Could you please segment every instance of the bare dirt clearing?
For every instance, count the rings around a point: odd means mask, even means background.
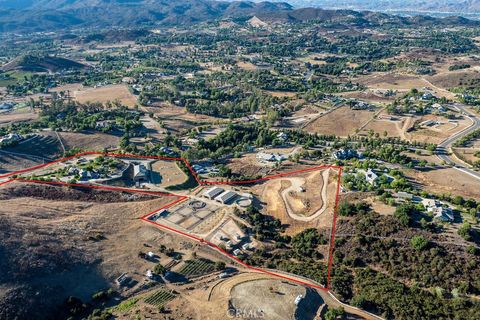
[[[192,114],[187,111],[186,108],[176,106],[164,103],[161,103],[156,105],[142,108],[147,112],[150,112],[154,114],[154,117],[158,119],[163,124],[165,128],[170,130],[176,132],[192,128],[199,125],[199,123],[204,123],[219,122],[219,119],[199,114]]]
[[[252,63],[250,62],[239,61],[237,64],[237,66],[245,70],[250,71],[255,71],[259,68]]]
[[[271,320],[284,319],[286,320],[298,318],[297,310],[302,311],[302,318],[307,318],[314,317],[318,308],[323,301],[317,293],[315,299],[311,298],[312,291],[302,286],[287,283],[277,280],[258,280],[256,281],[250,281],[241,283],[234,286],[231,291],[231,302],[234,309],[239,310],[248,310],[255,312],[261,313],[263,319],[273,319]],[[305,305],[300,305],[298,310],[294,302],[299,295],[308,300],[312,299],[313,301],[305,302]],[[309,310],[300,310],[305,307],[310,307]]]
[[[24,109],[10,111],[6,112],[1,112],[0,115],[0,126],[7,125],[13,123],[25,122],[35,120],[39,118],[39,115],[28,108],[22,108]]]
[[[152,175],[153,175],[152,179],[154,184],[160,184],[164,187],[166,187],[180,184],[186,181],[188,177],[186,175],[178,166],[174,161],[164,161],[160,160],[152,163]]]

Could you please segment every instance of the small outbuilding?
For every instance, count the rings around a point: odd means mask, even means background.
[[[137,184],[144,183],[149,181],[148,174],[148,169],[142,164],[135,164],[133,168],[133,179]]]

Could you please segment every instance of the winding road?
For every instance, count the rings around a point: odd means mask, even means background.
[[[437,146],[436,154],[439,158],[447,163],[454,164],[455,169],[471,176],[479,180],[480,180],[480,173],[466,166],[454,158],[450,156],[450,151],[453,144],[458,140],[472,132],[480,128],[480,118],[476,114],[469,110],[462,104],[455,104],[455,107],[461,111],[472,121],[472,125],[465,129],[451,136],[442,142]]]
[[[281,179],[291,182],[291,186],[285,189],[281,194],[282,199],[286,207],[287,213],[291,218],[299,221],[308,222],[312,221],[317,218],[327,209],[328,203],[327,194],[328,180],[330,172],[330,168],[322,172],[323,183],[321,192],[322,204],[321,208],[316,211],[316,212],[309,216],[305,216],[296,214],[292,208],[288,199],[287,196],[290,192],[301,192],[302,185],[305,183],[305,179],[301,178],[295,178]]]

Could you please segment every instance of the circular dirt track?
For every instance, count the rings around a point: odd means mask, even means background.
[[[203,208],[207,205],[203,202],[198,200],[194,200],[192,201],[187,205],[190,207],[195,210],[198,210]]]
[[[236,312],[237,315],[247,318],[256,318],[276,320],[286,320],[302,318],[311,318],[313,319],[319,307],[323,302],[319,295],[312,290],[300,285],[294,284],[279,280],[261,279],[242,282],[236,285],[231,289],[230,296],[231,308],[229,312]],[[300,295],[303,297],[298,307],[295,303],[295,299]]]

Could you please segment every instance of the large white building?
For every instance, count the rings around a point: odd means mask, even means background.
[[[437,200],[431,199],[424,199],[426,198],[422,199],[422,203],[427,211],[433,214],[435,219],[446,222],[453,222],[454,220],[454,216],[453,211],[451,208],[442,206],[442,203]]]
[[[233,199],[237,197],[237,193],[233,191],[227,190],[226,190],[215,198],[215,200],[223,204],[227,204],[231,202]]]

